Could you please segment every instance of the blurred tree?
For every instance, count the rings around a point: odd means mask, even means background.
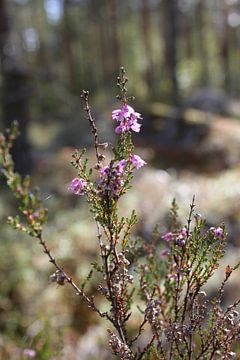
[[[107,0],[107,11],[108,15],[109,31],[108,33],[109,37],[110,43],[109,43],[111,51],[110,54],[109,54],[112,60],[112,70],[114,74],[117,74],[121,65],[122,60],[121,59],[121,44],[118,30],[119,22],[119,4],[117,0]]]
[[[173,103],[178,105],[180,101],[179,96],[179,87],[177,73],[177,34],[178,12],[178,0],[162,0],[160,3],[160,8],[162,11],[162,17],[161,17],[163,25],[162,32],[163,30],[164,45],[165,67],[168,79],[170,83],[171,89],[170,95]]]
[[[229,12],[229,8],[227,2],[223,0],[221,0],[222,16],[222,27],[220,43],[220,52],[222,60],[222,67],[224,82],[224,86],[227,91],[231,90],[230,89],[230,74],[229,53],[230,52],[229,45],[230,45],[228,18]]]
[[[106,25],[104,21],[103,20],[103,8],[101,7],[100,11],[96,12],[95,13],[95,19],[97,26],[98,34],[99,46],[99,50],[101,61],[102,82],[102,86],[106,85],[104,84],[109,84],[109,80],[111,77],[109,65],[109,61],[108,56],[105,55],[108,53],[108,43],[106,35]],[[95,7],[96,9],[96,5],[95,3]],[[106,6],[105,3],[104,6]],[[110,85],[109,88],[111,87]]]
[[[63,26],[63,42],[64,54],[68,71],[69,89],[74,93],[78,91],[77,89],[76,78],[76,70],[74,53],[73,44],[73,38],[71,28],[71,16],[69,12],[69,8],[71,5],[71,0],[64,0],[63,4],[64,4]]]
[[[151,18],[150,5],[148,1],[149,0],[141,0],[141,25],[143,37],[143,41],[145,52],[146,65],[145,68],[145,78],[146,84],[148,88],[148,93],[151,97],[152,96],[154,92],[154,73],[153,58],[151,40]]]
[[[181,16],[179,19],[179,30],[182,32],[179,34],[184,41],[181,44],[185,50],[185,55],[188,60],[193,59],[193,51],[194,53],[193,46],[193,39],[192,35],[193,21],[190,11],[183,11],[181,12]]]
[[[207,13],[205,4],[205,0],[198,0],[196,4],[195,15],[197,31],[196,33],[197,35],[197,39],[199,55],[199,58],[201,62],[201,68],[200,81],[202,86],[208,86],[210,80],[208,55],[208,51],[206,47],[207,45],[205,38],[205,18]]]
[[[10,127],[10,125],[15,119],[19,122],[21,134],[15,144],[13,151],[13,155],[15,162],[17,171],[23,174],[29,173],[31,169],[31,161],[29,145],[27,138],[27,129],[30,119],[28,104],[30,90],[29,83],[28,74],[24,66],[20,47],[11,29],[11,23],[8,6],[10,3],[5,0],[0,0],[0,59],[2,83],[2,108],[3,122],[5,127]]]
[[[87,14],[88,17],[91,21],[89,25],[92,29],[91,36],[89,36],[89,42],[95,38],[94,54],[99,55],[95,57],[97,61],[94,67],[96,72],[94,77],[99,79],[99,87],[107,89],[105,90],[110,91],[111,87],[112,72],[113,55],[111,52],[111,36],[113,36],[108,34],[111,32],[110,24],[108,22],[107,9],[107,0],[102,0],[100,4],[98,0],[90,0],[88,5]],[[98,9],[98,11],[95,10]]]

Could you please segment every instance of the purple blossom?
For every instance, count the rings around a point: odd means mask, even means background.
[[[103,177],[105,177],[109,175],[110,171],[110,167],[108,166],[104,166],[106,167],[102,167],[100,170],[100,175]]]
[[[180,231],[179,235],[185,238],[187,237],[187,228],[185,227],[183,227]]]
[[[36,351],[32,349],[24,349],[23,354],[28,357],[31,358],[35,358],[36,354]]]
[[[119,174],[122,174],[124,171],[124,169],[127,163],[127,160],[123,159],[124,160],[120,160],[116,165],[116,169]]]
[[[166,241],[167,242],[171,241],[172,239],[173,241],[173,233],[171,232],[170,232],[166,233],[166,234],[162,236],[162,239]]]
[[[74,178],[71,182],[70,189],[74,194],[78,195],[82,195],[84,194],[87,183],[84,179],[80,178]]]
[[[215,237],[222,237],[223,235],[223,229],[220,227],[214,228],[216,227],[211,227],[210,229],[213,233]]]
[[[176,273],[171,273],[173,274],[168,274],[168,278],[172,280],[176,280],[174,281],[178,280],[178,274]],[[182,277],[182,276],[180,274],[179,279],[180,281]]]
[[[32,217],[33,219],[37,219],[39,215],[40,214],[36,211],[32,213]]]
[[[99,194],[104,194],[107,190],[111,195],[115,196],[118,196],[121,189],[124,183],[124,170],[127,163],[127,160],[122,159],[114,164],[103,167],[100,171],[100,180],[98,184]]]
[[[140,156],[136,155],[131,155],[130,158],[131,163],[138,169],[145,165],[146,163]]]
[[[125,118],[129,118],[133,113],[136,117],[140,118],[140,114],[136,112],[135,111],[132,107],[126,104],[125,103],[122,107],[122,109],[113,110],[112,113],[112,118],[117,121],[121,121],[125,119]]]
[[[176,241],[177,240],[179,246],[181,246],[181,247],[185,245],[188,233],[187,232],[187,228],[185,227],[183,227],[178,234]]]
[[[178,242],[178,245],[182,247],[184,246],[186,242],[184,238],[183,237],[179,237],[177,238]]]
[[[131,130],[135,132],[139,132],[140,130],[141,124],[138,123],[138,119],[142,117],[141,116],[140,113],[136,112],[135,111],[131,106],[124,104],[121,109],[114,110],[112,113],[112,119],[117,121],[120,124],[115,128],[115,132],[118,134]]]
[[[160,257],[167,257],[169,254],[169,249],[167,248],[165,249],[163,249],[160,253]]]

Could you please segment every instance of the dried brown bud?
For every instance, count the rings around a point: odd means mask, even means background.
[[[101,169],[101,165],[98,163],[94,165],[94,169],[99,171]]]
[[[104,160],[105,160],[106,157],[104,156],[106,155],[100,154],[99,153],[98,160],[102,162]]]
[[[227,277],[228,276],[232,273],[233,270],[228,264],[225,269],[225,273]]]
[[[58,270],[56,272],[51,275],[50,274],[50,279],[52,282],[56,282],[59,285],[63,286],[65,283],[66,278],[64,274]]]

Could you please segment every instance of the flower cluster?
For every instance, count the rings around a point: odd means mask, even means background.
[[[188,234],[186,227],[183,227],[178,234],[177,239],[177,241],[178,245],[183,246],[185,245]]]
[[[82,195],[84,194],[86,189],[87,183],[84,179],[80,178],[74,178],[71,182],[70,189],[74,194],[78,195]]]
[[[25,357],[31,358],[35,358],[36,356],[36,351],[32,349],[24,349],[23,354]]]
[[[130,157],[130,161],[134,167],[135,166],[138,170],[139,169],[147,163],[139,156],[137,155],[131,155]]]
[[[186,227],[183,227],[181,230],[175,233],[169,232],[162,236],[162,239],[166,241],[167,242],[169,242],[173,240],[176,240],[176,243],[180,246],[184,246],[186,242],[187,236],[187,231]]]
[[[130,106],[124,103],[121,109],[114,110],[112,113],[112,117],[114,121],[115,120],[120,124],[116,127],[115,131],[118,135],[119,134],[129,131],[139,132],[140,130],[141,124],[138,123],[138,119],[140,119],[141,115],[137,112]]]
[[[112,160],[109,165],[103,166],[101,162],[97,167],[99,171],[100,179],[97,185],[97,191],[98,195],[103,196],[106,194],[111,197],[118,197],[123,189],[128,175],[126,169],[128,163],[128,168],[131,172],[134,168],[139,169],[145,165],[146,163],[139,155],[133,154],[132,155],[131,150],[126,159],[117,160]],[[119,126],[115,130],[117,134],[121,134],[132,131],[139,132],[141,125],[136,121],[141,117],[139,113],[135,111],[132,107],[124,103],[121,109],[114,110],[112,113],[112,119],[119,122]],[[73,179],[70,186],[70,190],[77,195],[84,195],[86,192],[87,182],[84,178],[81,177]],[[80,160],[81,167],[79,168],[83,169],[83,166]]]
[[[127,163],[127,161],[125,160],[119,160],[115,165],[111,164],[100,169],[100,180],[98,184],[98,186],[99,194],[104,195],[107,191],[109,195],[118,196],[124,184],[124,170]]]
[[[109,345],[115,355],[119,355],[120,357],[120,359],[128,360],[132,360],[134,358],[132,353],[128,346],[121,341],[112,331],[108,329],[109,337]]]
[[[162,239],[168,243],[173,241],[178,245],[181,247],[185,246],[188,236],[188,232],[186,227],[183,227],[183,228],[176,232],[168,232],[161,237]],[[219,226],[220,227],[211,227],[209,230],[210,234],[211,232],[215,238],[219,239],[223,237],[224,233],[224,232],[223,228]],[[163,257],[168,256],[169,252],[168,248],[164,249],[160,252],[160,257]],[[198,213],[195,217],[196,223],[198,223],[199,219],[199,215]]]
[[[215,228],[216,227],[212,227],[211,226],[210,231],[212,231],[215,237],[218,238],[222,237],[223,235],[223,228],[219,227]]]
[[[117,162],[101,168],[100,171],[100,178],[98,186],[99,193],[103,195],[107,191],[110,195],[114,196],[118,196],[123,188],[126,177],[126,167],[128,163],[131,166],[136,167],[136,169],[139,169],[147,163],[137,155],[131,155],[129,160],[123,159]]]

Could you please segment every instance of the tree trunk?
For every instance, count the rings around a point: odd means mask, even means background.
[[[27,130],[30,119],[29,112],[29,97],[30,91],[28,75],[26,70],[23,66],[20,52],[22,51],[17,48],[17,44],[13,42],[11,35],[11,22],[8,14],[7,1],[3,0],[0,0],[0,62],[2,77],[2,110],[4,127],[9,127],[14,120],[18,121],[21,134],[15,143],[12,153],[15,163],[15,169],[22,174],[26,174],[30,172],[32,163],[30,153],[30,147],[27,138]]]
[[[118,74],[121,65],[121,49],[120,40],[118,32],[118,4],[117,0],[108,0],[107,2],[107,6],[109,22],[109,29],[111,53],[110,55],[113,60],[112,63],[112,74]]]
[[[197,33],[198,41],[199,57],[201,61],[201,80],[202,86],[208,86],[210,80],[210,76],[208,66],[208,52],[206,47],[205,30],[204,32],[205,25],[205,21],[204,19],[206,10],[204,0],[200,0],[202,1],[198,1],[198,3],[196,7],[196,10],[195,17],[196,15]]]
[[[77,93],[76,74],[75,58],[74,57],[72,39],[71,30],[71,26],[70,24],[71,22],[69,14],[69,0],[64,0],[64,7],[63,28],[63,44],[67,67],[68,70],[69,88],[73,93]]]
[[[174,104],[179,104],[180,99],[179,98],[179,88],[177,76],[177,17],[178,15],[177,0],[161,0],[163,14],[162,18],[163,24],[164,47],[165,63],[165,67],[171,86],[171,99]]]
[[[229,54],[229,42],[230,38],[229,34],[228,15],[228,5],[222,0],[222,12],[223,20],[222,18],[223,23],[223,27],[221,37],[221,41],[220,48],[222,64],[222,68],[224,76],[224,86],[227,91],[229,91],[231,86],[230,81],[230,75]]]
[[[93,29],[96,41],[96,50],[95,54],[99,54],[100,59],[98,61],[98,66],[100,70],[100,84],[101,88],[105,88],[108,93],[110,94],[112,87],[111,80],[113,75],[112,70],[112,65],[113,57],[111,53],[110,55],[111,50],[109,47],[110,41],[108,32],[109,28],[108,20],[105,16],[107,7],[107,0],[102,0],[100,4],[98,0],[91,0],[88,4],[88,15],[91,20],[91,24]],[[98,8],[98,11],[95,9]]]
[[[154,88],[153,63],[152,49],[151,42],[151,20],[148,0],[141,0],[141,25],[143,37],[143,42],[145,50],[146,65],[145,76],[147,86],[149,95],[150,95],[154,92]]]

